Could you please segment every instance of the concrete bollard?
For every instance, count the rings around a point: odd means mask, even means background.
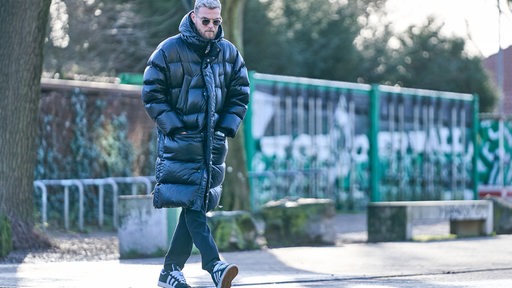
[[[164,256],[168,248],[170,238],[174,230],[177,221],[176,214],[176,209],[154,209],[151,195],[124,195],[119,197],[118,213],[119,221],[118,235],[120,258],[131,258],[156,257]]]

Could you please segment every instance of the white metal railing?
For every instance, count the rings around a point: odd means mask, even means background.
[[[80,230],[84,230],[84,212],[85,186],[94,186],[98,187],[98,225],[103,227],[104,217],[104,202],[105,186],[110,186],[112,190],[113,228],[118,228],[117,210],[119,190],[118,183],[131,184],[131,194],[136,195],[138,191],[137,185],[143,184],[145,194],[151,194],[155,180],[153,176],[137,176],[135,177],[114,177],[90,179],[47,179],[34,181],[34,188],[41,190],[41,218],[43,230],[47,222],[48,192],[48,186],[58,186],[63,187],[64,199],[63,208],[65,229],[69,230],[70,226],[69,211],[69,195],[70,187],[76,187],[79,199],[78,208],[78,225]]]
[[[104,202],[103,198],[105,191],[104,186],[109,184],[112,188],[113,206],[113,226],[117,229],[117,206],[118,186],[116,182],[111,178],[104,178],[102,179],[81,179],[80,182],[85,185],[92,185],[98,187],[98,224],[101,228],[103,226],[104,214]]]

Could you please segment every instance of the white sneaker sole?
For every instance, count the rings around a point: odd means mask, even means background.
[[[226,269],[224,274],[222,278],[221,278],[217,287],[218,288],[230,288],[233,280],[237,275],[238,273],[238,268],[236,265],[232,264],[230,264]]]
[[[158,281],[158,285],[157,285],[158,287],[167,288],[171,288],[174,287],[169,284],[164,282]]]

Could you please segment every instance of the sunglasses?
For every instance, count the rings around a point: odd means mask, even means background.
[[[222,22],[222,18],[215,19],[203,18],[201,20],[202,25],[207,26],[211,23],[210,22],[211,20],[214,26],[219,26]]]

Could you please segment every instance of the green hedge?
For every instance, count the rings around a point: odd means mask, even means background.
[[[8,255],[12,249],[12,237],[11,226],[6,216],[0,215],[0,258],[2,258]]]

